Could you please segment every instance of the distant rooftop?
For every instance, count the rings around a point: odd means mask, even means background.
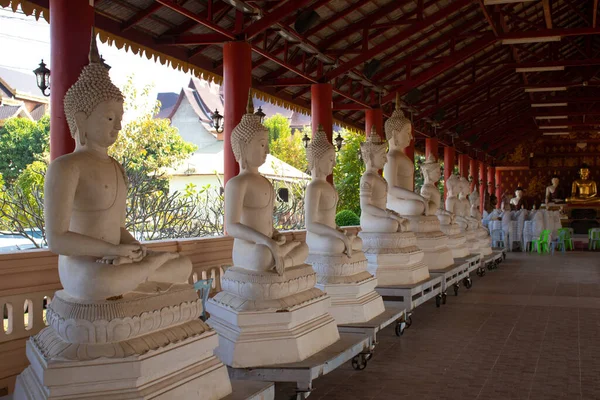
[[[37,85],[36,78],[33,72],[27,73],[22,72],[11,69],[0,67],[0,83],[3,82],[7,84],[13,91],[15,90],[19,93],[38,98],[40,100],[46,100],[41,102],[47,103],[48,101],[41,93]]]

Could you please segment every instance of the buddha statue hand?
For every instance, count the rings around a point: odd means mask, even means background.
[[[401,216],[401,215],[393,210],[389,209],[386,209],[386,217],[394,220],[398,221],[398,231],[401,232],[408,231],[409,227],[409,221]]]
[[[274,268],[279,275],[283,275],[285,267],[285,256],[293,250],[293,249],[302,243],[298,241],[287,242],[285,236],[281,235],[279,232],[275,231],[272,237],[272,241],[270,241],[267,245],[272,254],[275,264]]]
[[[138,242],[137,241],[127,244],[120,244],[115,246],[115,254],[109,255],[97,260],[95,262],[106,264],[111,264],[116,265],[127,264],[141,261],[145,257],[147,253],[147,249]]]

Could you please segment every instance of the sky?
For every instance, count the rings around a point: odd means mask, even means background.
[[[50,67],[50,25],[42,18],[37,22],[33,16],[26,16],[19,9],[17,14],[9,8],[0,8],[0,67],[8,68],[28,73],[38,67],[41,59]],[[157,92],[179,92],[183,86],[187,85],[190,75],[147,59],[113,46],[109,46],[98,41],[99,51],[111,68],[110,73],[113,82],[121,88],[129,75],[134,74],[134,85],[140,88],[150,84],[155,87],[151,95],[155,98]]]

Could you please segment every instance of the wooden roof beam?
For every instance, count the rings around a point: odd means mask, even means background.
[[[425,28],[430,26],[446,18],[451,14],[470,4],[472,0],[455,0],[448,6],[415,24],[398,34],[384,41],[349,61],[344,63],[325,75],[325,80],[328,81],[347,72],[353,68],[375,57],[375,56],[401,41],[406,39]]]
[[[244,29],[243,34],[246,38],[248,40],[275,24],[280,22],[280,21],[298,10],[311,1],[312,0],[288,0],[287,2],[279,6],[273,11],[265,15],[261,18]]]
[[[162,4],[158,3],[154,3],[147,8],[140,11],[121,25],[121,30],[125,31],[131,28],[136,24],[152,14],[162,8]]]

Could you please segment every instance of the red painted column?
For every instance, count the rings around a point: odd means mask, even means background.
[[[490,197],[491,197],[493,193],[495,196],[495,167],[491,166],[488,166],[487,173],[488,178],[487,179],[487,187]]]
[[[476,159],[469,158],[469,162],[470,160],[469,167],[469,177],[471,178],[470,191],[471,192],[473,191],[475,184],[478,179],[478,163]]]
[[[71,136],[65,116],[63,102],[66,92],[77,80],[84,66],[88,64],[88,59],[94,10],[89,1],[83,0],[76,1],[58,0],[49,0],[50,13],[51,73],[51,85],[50,106],[52,110],[50,118],[50,150],[51,160],[73,151],[75,147],[75,143]]]
[[[333,114],[332,116],[332,85],[327,83],[311,84],[311,123],[313,135],[317,132],[319,124],[323,126],[323,128],[327,135],[328,140],[332,143]],[[333,175],[331,175],[326,178],[331,183],[333,183]]]
[[[479,161],[479,176],[478,174],[479,182],[480,204],[480,212],[483,213],[484,205],[485,199],[484,201],[485,194],[487,191],[487,167],[484,161]]]
[[[383,122],[383,114],[381,109],[376,108],[374,109],[369,109],[365,110],[365,130],[366,136],[369,136],[371,132],[371,129],[374,125],[377,133],[383,140],[385,137]]]
[[[497,169],[495,171],[495,191],[497,199],[498,199],[497,208],[501,208],[501,200],[503,192],[502,181],[501,171]]]
[[[468,155],[466,154],[460,154],[458,158],[459,170],[459,175],[468,179],[469,173],[470,159]]]
[[[454,147],[445,146],[444,149],[444,182],[453,174],[455,163],[455,158],[456,156]],[[448,193],[444,189],[444,198],[446,198]]]
[[[225,43],[223,49],[223,77],[224,99],[224,184],[239,173],[239,166],[236,161],[231,146],[231,135],[232,131],[240,122],[242,117],[246,112],[249,91],[251,86],[251,48],[249,44],[245,42],[238,41]]]
[[[438,138],[426,138],[426,153],[425,151],[426,160],[431,154],[437,160],[439,160],[438,142]]]

